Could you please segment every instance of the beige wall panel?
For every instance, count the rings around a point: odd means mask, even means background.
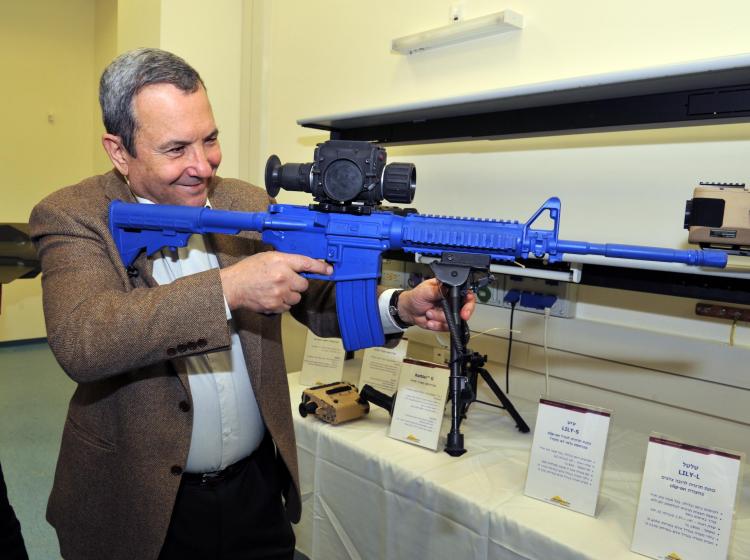
[[[133,49],[144,47],[160,47],[161,2],[157,0],[117,0],[117,54]]]
[[[0,222],[26,222],[33,205],[47,194],[90,174],[92,167],[91,141],[93,128],[94,77],[94,0],[72,0],[64,2],[53,0],[30,0],[25,2],[0,2],[0,72],[4,84],[0,115],[2,130],[0,137],[0,169],[3,175],[2,200],[0,207]],[[3,309],[0,315],[0,341],[40,337],[45,336],[38,279],[17,281],[3,288]]]

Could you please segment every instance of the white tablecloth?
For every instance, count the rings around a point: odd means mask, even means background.
[[[374,405],[368,417],[334,427],[312,416],[301,418],[297,410],[303,388],[298,385],[298,374],[290,374],[289,379],[299,456],[303,501],[303,517],[296,529],[298,549],[314,560],[355,559],[435,559],[636,560],[644,557],[629,551],[648,435],[619,429],[612,423],[599,503],[596,518],[577,513],[523,495],[532,435],[520,433],[507,413],[475,402],[462,426],[467,453],[456,459],[441,451],[451,419],[446,415],[438,453],[386,437],[390,416]],[[736,517],[731,559],[750,560],[750,476],[744,478]],[[513,398],[514,404],[533,431],[537,403]],[[495,398],[484,394],[484,401]]]

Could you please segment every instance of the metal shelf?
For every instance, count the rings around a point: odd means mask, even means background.
[[[750,121],[750,53],[732,56],[637,70],[595,75],[492,90],[479,93],[297,120],[301,126],[329,131],[332,138],[369,141],[387,144],[402,144],[554,134],[612,129],[648,128]]]

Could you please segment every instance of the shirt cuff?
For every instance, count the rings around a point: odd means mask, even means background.
[[[226,316],[227,320],[231,320],[232,318],[231,310],[230,309],[228,305],[228,303],[225,296],[223,296],[225,307]]]
[[[397,289],[387,289],[379,296],[378,303],[381,321],[385,335],[398,334],[405,332],[405,330],[398,326],[395,322],[389,311],[390,300],[393,293]]]

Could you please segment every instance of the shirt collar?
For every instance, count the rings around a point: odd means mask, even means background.
[[[134,195],[136,199],[139,203],[148,204],[157,204],[152,201],[148,199],[140,197],[134,194]],[[207,197],[204,207],[207,208],[212,208],[210,202]]]

